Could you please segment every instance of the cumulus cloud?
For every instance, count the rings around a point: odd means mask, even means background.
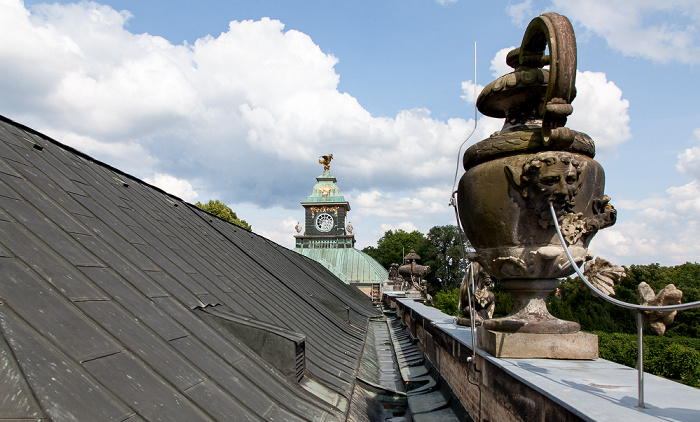
[[[198,198],[198,193],[193,188],[189,181],[183,179],[179,179],[169,174],[157,173],[151,177],[147,177],[142,180],[157,187],[188,202],[191,202]]]
[[[666,1],[644,0],[633,1],[621,0],[591,0],[583,2],[576,2],[561,0],[553,0],[554,9],[565,15],[579,26],[605,39],[610,46],[626,55],[640,57],[661,62],[679,61],[685,63],[698,63],[700,59],[700,33],[697,28],[700,24],[700,3],[695,0],[672,0]]]
[[[492,77],[497,78],[514,70],[506,64],[506,60],[507,54],[515,48],[515,46],[511,46],[509,47],[503,48],[497,52],[491,62],[490,70],[492,71]]]
[[[567,127],[584,132],[591,136],[599,153],[609,153],[622,143],[632,138],[631,130],[629,126],[630,118],[628,114],[629,102],[622,98],[622,91],[612,81],[608,81],[606,75],[600,72],[578,71],[576,81],[577,95],[573,102],[574,112],[568,119]]]
[[[353,199],[353,204],[357,205],[360,210],[355,213],[361,216],[366,215],[370,215],[378,217],[409,218],[418,213],[426,214],[443,213],[449,200],[449,192],[445,189],[444,197],[434,201],[425,200],[417,196],[404,196],[398,197],[393,194],[380,192],[376,191],[364,192]],[[442,203],[437,200],[443,199]]]
[[[676,168],[680,173],[696,179],[700,179],[700,128],[694,130],[695,143],[698,143],[699,145],[687,149],[678,155],[678,161]]]
[[[198,192],[216,192],[233,203],[250,201],[263,207],[296,206],[305,186],[299,185],[300,176],[315,173],[317,155],[331,151],[337,156],[333,169],[336,175],[352,174],[353,187],[360,189],[401,189],[405,183],[426,187],[450,174],[453,153],[472,126],[462,119],[439,120],[431,117],[429,110],[419,108],[399,112],[395,118],[373,117],[352,96],[338,91],[339,77],[334,68],[339,59],[322,51],[307,34],[286,29],[280,21],[264,18],[258,21],[231,21],[228,30],[217,37],[206,36],[190,44],[175,45],[160,37],[128,32],[126,25],[132,15],[94,3],[40,5],[29,13],[19,0],[3,0],[7,5],[0,17],[4,29],[0,35],[0,110],[9,110],[15,119],[30,124],[41,122],[39,129],[77,148],[97,153],[103,161],[144,178],[158,172],[184,180],[198,180]],[[400,166],[386,166],[387,159]]]
[[[536,14],[532,11],[534,10],[533,4],[533,0],[527,0],[520,3],[509,4],[506,8],[506,11],[511,18],[511,21],[518,26],[521,27],[528,23],[532,18]]]
[[[459,96],[468,103],[475,103],[479,93],[483,90],[484,86],[479,84],[476,84],[471,80],[461,82],[461,88],[464,94]]]
[[[119,169],[131,174],[138,175],[151,171],[157,167],[159,163],[159,159],[153,156],[140,144],[134,140],[106,142],[84,135],[65,130],[48,127],[43,131],[52,134],[57,140],[74,148],[98,160],[108,164],[119,163]],[[41,125],[36,128],[41,130]]]
[[[299,220],[289,215],[287,218],[279,219],[272,223],[259,228],[255,227],[253,228],[256,233],[262,236],[275,241],[281,245],[288,248],[294,248],[295,244],[295,239],[292,234],[296,234],[294,228]],[[250,222],[250,219],[245,221]]]
[[[696,242],[700,234],[700,181],[694,180],[688,184],[667,189],[666,195],[658,198],[648,198],[641,201],[615,202],[620,216],[616,225],[597,234],[591,244],[592,252],[616,263],[625,265],[654,262],[662,262],[668,265],[682,264],[690,257],[700,257],[700,243]]]

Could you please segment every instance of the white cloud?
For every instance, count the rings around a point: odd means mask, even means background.
[[[479,84],[476,84],[471,80],[461,82],[461,88],[464,94],[460,96],[463,99],[468,103],[475,103],[479,93],[483,90],[484,86]]]
[[[627,55],[640,57],[661,62],[677,61],[685,63],[698,63],[700,59],[700,3],[696,0],[671,0],[667,1],[645,0],[630,1],[626,0],[598,0],[576,1],[553,0],[553,9],[566,16],[578,25],[604,38],[611,47]]]
[[[135,141],[131,140],[126,141],[104,142],[85,135],[59,129],[47,128],[43,132],[53,137],[60,142],[72,147],[81,152],[110,165],[115,162],[120,164],[119,169],[128,173],[136,175],[141,175],[153,170],[158,166],[159,160],[151,155],[144,147]]]
[[[574,111],[567,121],[567,126],[572,129],[581,131],[591,136],[595,143],[598,151],[602,153],[609,153],[622,143],[628,140],[632,137],[629,125],[630,119],[628,112],[629,104],[628,100],[622,98],[622,91],[612,81],[608,81],[605,74],[600,72],[578,71],[576,80],[577,96],[572,103]]]
[[[294,235],[297,234],[294,228],[299,220],[293,217],[289,216],[281,220],[272,218],[261,221],[261,224],[257,224],[253,227],[254,232],[283,246],[292,249],[295,245],[295,240]],[[247,222],[252,224],[250,219],[246,219]]]
[[[532,18],[535,15],[532,0],[526,0],[520,3],[511,4],[506,7],[506,11],[511,18],[512,22],[519,27],[526,25]]]
[[[404,219],[409,218],[417,213],[428,214],[440,213],[444,212],[449,199],[449,191],[445,190],[442,202],[434,201],[427,201],[416,196],[406,196],[398,197],[389,193],[383,193],[375,190],[368,192],[364,192],[352,199],[356,209],[355,214],[362,216],[371,215],[377,217],[381,217],[399,219]],[[428,190],[432,194],[433,190]]]
[[[318,154],[333,152],[338,159],[333,168],[336,175],[353,174],[353,188],[402,189],[405,183],[421,189],[449,176],[454,153],[474,124],[458,118],[442,121],[431,117],[428,110],[418,108],[399,112],[395,118],[373,118],[352,96],[338,91],[339,77],[334,68],[338,58],[323,52],[306,34],[293,30],[285,31],[282,22],[265,18],[259,21],[230,22],[229,29],[218,37],[206,36],[191,44],[175,45],[158,36],[131,33],[124,27],[131,15],[94,3],[44,5],[29,14],[18,0],[3,0],[9,7],[2,12],[3,30],[0,37],[0,108],[11,110],[15,119],[31,124],[39,121],[48,134],[90,153],[95,151],[104,162],[141,177],[161,173],[185,180],[197,180],[199,192],[215,192],[235,203],[250,201],[265,206],[297,204],[300,188],[297,176],[313,171]]]
[[[183,179],[179,179],[169,174],[156,173],[151,177],[144,177],[144,181],[157,187],[188,202],[191,202],[198,198],[198,193],[193,188],[189,181]]]
[[[513,71],[511,67],[506,64],[506,60],[507,54],[515,48],[517,48],[514,46],[503,48],[497,52],[491,62],[490,70],[492,71],[492,77],[497,78]]]
[[[700,145],[687,149],[678,155],[678,161],[676,168],[680,173],[700,180]],[[700,143],[700,127],[699,129],[695,129],[693,133],[695,138],[695,143]]]
[[[620,212],[617,224],[598,233],[591,243],[592,252],[616,263],[624,265],[655,262],[661,262],[667,265],[682,264],[691,257],[700,257],[700,243],[696,241],[700,236],[700,182],[695,180],[685,185],[669,188],[666,192],[667,196],[660,198],[651,198],[640,201],[628,201],[615,204]]]

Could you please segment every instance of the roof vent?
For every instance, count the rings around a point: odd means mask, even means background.
[[[285,376],[300,382],[303,377],[305,369],[305,336],[271,324],[236,314],[222,306],[206,306],[208,307],[195,309],[219,331],[233,336],[243,343],[268,363],[279,371]]]

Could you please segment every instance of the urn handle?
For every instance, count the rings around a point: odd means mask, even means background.
[[[518,61],[521,66],[536,67],[550,66],[549,77],[547,88],[541,113],[543,117],[542,130],[544,144],[547,145],[551,142],[572,143],[575,134],[565,127],[567,116],[571,114],[573,110],[571,103],[576,95],[575,85],[577,62],[577,50],[574,30],[569,20],[564,16],[552,12],[543,14],[531,21],[526,30],[520,48],[513,52],[517,54]],[[549,47],[549,55],[545,55],[546,47]],[[511,60],[515,58],[513,53]]]

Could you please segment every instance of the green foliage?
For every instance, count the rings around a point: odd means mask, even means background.
[[[389,230],[377,242],[377,247],[367,247],[362,250],[380,263],[383,267],[388,269],[392,263],[403,264],[403,257],[413,249],[421,258],[420,265],[430,265],[431,270],[426,277],[431,292],[444,289],[452,289],[460,286],[463,272],[460,259],[461,251],[457,226],[451,225],[431,227],[426,238],[422,233],[415,231],[409,233],[400,229],[395,231]],[[465,237],[464,238],[465,251],[472,249]]]
[[[613,305],[591,294],[579,278],[568,278],[560,284],[559,293],[550,295],[547,300],[550,312],[556,317],[579,322],[584,331],[597,331],[636,334],[636,313]],[[657,293],[668,284],[673,284],[683,292],[683,302],[700,301],[700,263],[688,263],[677,266],[665,267],[658,264],[644,265],[633,265],[626,269],[627,275],[616,285],[614,298],[629,303],[637,303],[637,286],[642,282],[648,283]],[[677,312],[674,324],[667,328],[666,337],[682,336],[689,337],[700,337],[700,309]],[[651,330],[647,328],[646,333],[653,335]]]
[[[632,265],[627,270],[627,276],[622,280],[623,288],[630,289],[634,294],[634,303],[636,303],[636,290],[638,283],[647,282],[657,293],[668,284],[673,284],[679,289],[683,291],[683,302],[700,301],[700,263],[686,263],[681,265],[670,267],[666,267],[655,264],[643,266]],[[700,337],[700,308],[678,312],[672,325],[667,330],[665,336],[675,336]]]
[[[463,267],[461,259],[462,255],[462,247],[460,247],[460,237],[457,226],[453,225],[447,225],[443,226],[435,226],[429,230],[427,237],[428,242],[430,246],[425,252],[425,256],[421,255],[423,259],[422,265],[430,265],[431,271],[427,277],[428,282],[435,287],[439,286],[442,289],[449,289],[458,288],[461,283],[463,275]],[[465,251],[472,250],[471,246],[465,236],[463,236],[463,247]]]
[[[198,202],[194,205],[224,220],[228,221],[241,227],[248,231],[252,231],[252,227],[244,220],[239,219],[236,213],[231,210],[231,208],[218,200],[211,200],[205,204]]]
[[[457,315],[457,311],[459,298],[459,288],[452,288],[454,289],[444,290],[438,291],[433,297],[433,306],[445,313],[445,314],[455,316]]]
[[[508,315],[511,311],[513,307],[513,299],[511,294],[504,289],[498,281],[494,281],[494,284],[492,288],[495,298],[495,306],[493,318],[501,317]]]
[[[403,230],[399,229],[395,231],[389,230],[377,241],[377,247],[368,247],[361,250],[373,258],[385,268],[389,268],[392,263],[403,264],[403,257],[409,253],[413,249],[416,253],[422,257],[426,254],[429,245],[427,240],[423,234],[416,230],[409,233]]]
[[[676,380],[695,387],[700,387],[700,339],[685,337],[666,337],[644,336],[644,368],[646,372]],[[632,334],[595,332],[599,337],[599,353],[601,358],[622,364],[631,367],[636,367],[637,359],[637,336]]]

